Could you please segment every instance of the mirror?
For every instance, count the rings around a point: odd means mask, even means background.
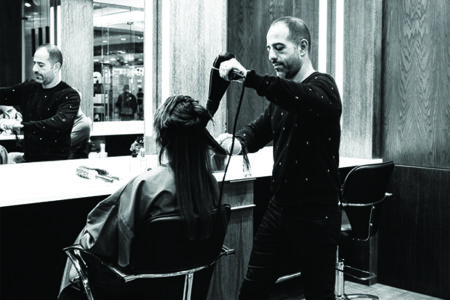
[[[115,1],[94,0],[93,4],[94,56],[93,64],[94,68],[93,77],[93,122],[106,121],[118,121],[143,120],[144,66],[143,48],[144,34],[144,0]]]
[[[101,143],[107,142],[106,148],[113,155],[128,155],[130,145],[137,136],[144,134],[144,76],[144,0],[82,0],[78,1],[64,0],[22,0],[17,4],[22,12],[22,36],[16,34],[13,41],[22,45],[21,64],[22,81],[33,77],[33,57],[36,47],[44,43],[55,43],[63,50],[64,62],[62,73],[62,79],[78,90],[82,96],[81,110],[94,122],[91,137],[98,151]],[[23,136],[9,136],[1,135],[1,143],[10,152],[22,152],[19,143]],[[114,136],[125,135],[125,140],[111,140]],[[121,144],[121,150],[107,148],[119,147],[112,144]],[[122,105],[116,105],[119,98],[123,98]],[[121,96],[124,90],[127,86],[127,96]],[[121,125],[122,121],[129,121],[126,126]],[[147,100],[152,104],[152,96]],[[19,77],[14,83],[21,82]],[[151,95],[151,88],[146,89]],[[126,103],[135,101],[130,106]]]
[[[144,32],[144,0],[92,0],[93,10],[93,53],[92,98],[87,95],[83,95],[85,101],[92,101],[92,112],[84,111],[94,122],[134,120],[143,120],[144,64],[143,50]],[[29,79],[32,75],[32,56],[36,47],[44,43],[52,43],[61,44],[61,1],[53,0],[26,0],[24,4],[24,15],[26,20],[24,24],[24,77]],[[116,105],[120,95],[124,93],[126,87],[126,92],[120,105]],[[70,56],[64,59],[71,60]]]

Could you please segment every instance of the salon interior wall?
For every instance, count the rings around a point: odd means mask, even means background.
[[[60,30],[60,41],[57,42],[63,53],[65,59],[62,71],[62,79],[78,90],[79,90],[82,96],[81,107],[84,113],[92,119],[93,115],[93,104],[92,100],[93,92],[92,76],[93,72],[93,0],[61,0]]]
[[[208,98],[210,73],[213,62],[217,55],[226,50],[227,21],[226,16],[226,0],[211,1],[207,0],[170,0],[161,2],[163,15],[160,23],[163,39],[161,47],[161,63],[159,75],[161,76],[161,102],[171,95],[178,94],[188,95],[198,100],[205,105]],[[226,104],[224,100],[214,118],[214,122],[209,124],[209,130],[215,135],[225,131]]]
[[[450,296],[450,256],[450,159],[448,131],[450,124],[450,87],[448,83],[450,76],[450,53],[448,45],[450,3],[445,0],[428,1],[424,0],[384,0],[370,1],[344,0],[344,75],[342,95],[343,106],[341,156],[381,158],[385,161],[392,160],[397,164],[388,189],[394,195],[384,206],[378,242],[378,282],[388,285],[446,299]]]
[[[272,21],[279,17],[286,15],[293,15],[302,18],[309,26],[311,31],[312,45],[312,57],[313,65],[317,66],[318,59],[319,1],[272,0],[268,1],[248,0],[250,1],[228,0],[227,9],[227,18],[228,22],[227,33],[227,50],[236,55],[237,59],[247,68],[256,70],[259,74],[275,74],[271,65],[268,59],[266,47],[266,37],[267,31]],[[260,115],[264,110],[267,105],[267,101],[258,96],[254,90],[248,88],[244,92],[244,98],[237,119],[238,102],[243,84],[232,82],[228,89],[226,101],[228,115],[227,116],[226,128],[228,132],[232,132],[234,127],[235,121],[237,130]]]
[[[368,1],[344,0],[343,63],[343,78],[341,94],[343,104],[342,123],[341,146],[340,150],[341,156],[368,158],[381,157],[380,138],[381,114],[381,68],[382,50],[381,46],[382,34],[382,14],[383,0]]]
[[[19,1],[0,1],[0,86],[8,86],[22,81],[22,23],[26,21],[22,19],[23,13],[23,4]]]
[[[227,49],[236,55],[247,68],[256,70],[262,74],[275,74],[267,56],[266,46],[266,33],[272,21],[284,15],[292,15],[303,19],[308,25],[311,31],[312,45],[311,57],[313,65],[317,70],[329,73],[337,79],[343,78],[340,88],[343,105],[341,155],[348,156],[370,158],[379,156],[379,110],[381,59],[381,22],[382,0],[369,1],[349,0],[335,0],[299,1],[292,0],[250,1],[229,0],[227,12],[228,25],[227,38]],[[237,130],[261,114],[268,104],[251,89],[246,89],[244,98],[236,123]],[[232,132],[236,116],[242,84],[232,83],[227,91],[227,131]],[[343,19],[343,32],[339,33],[337,23]],[[343,6],[343,15],[339,16],[340,11],[338,5]],[[343,61],[343,68],[338,67],[339,60]],[[338,51],[340,41],[343,49]]]
[[[396,166],[389,189],[395,196],[385,205],[383,221],[379,237],[379,270],[378,279],[381,283],[446,299],[450,294],[450,256],[450,190],[450,140],[447,135],[450,124],[450,84],[450,55],[448,46],[450,2],[443,0],[430,1],[424,0],[378,0],[372,1],[344,0],[343,86],[341,92],[343,104],[341,156],[376,158],[395,161]],[[271,20],[284,14],[293,14],[305,19],[312,29],[312,35],[317,35],[317,8],[319,1],[249,1],[229,0],[227,7],[228,14],[227,49],[232,52],[247,66],[260,72],[272,73],[265,49],[265,35]],[[238,128],[261,113],[266,104],[248,88],[239,118]],[[228,124],[233,122],[240,90],[239,84],[232,84],[227,92]],[[329,17],[328,41],[337,42],[332,36],[333,18]],[[332,12],[337,2],[330,0],[328,4]],[[333,74],[334,70],[330,67],[328,71]]]
[[[381,115],[381,147],[382,157],[386,160],[393,160],[397,164],[391,183],[394,198],[386,204],[383,226],[380,230],[379,269],[380,275],[387,284],[449,300],[450,292],[450,182],[450,141],[449,137],[450,119],[450,52],[449,48],[450,26],[450,2],[445,0],[426,1],[422,0],[404,0],[392,1],[384,0],[383,5],[383,17]]]
[[[340,89],[343,105],[341,155],[367,158],[380,157],[380,109],[382,0],[369,1],[349,0],[335,0],[299,1],[290,0],[250,1],[228,0],[227,9],[228,28],[227,33],[227,49],[236,55],[247,68],[255,69],[262,74],[274,74],[273,69],[267,58],[266,43],[266,34],[271,22],[277,18],[286,15],[292,15],[302,18],[309,26],[312,37],[312,64],[317,69],[331,74],[337,78],[343,78]],[[263,100],[251,89],[247,88],[236,124],[238,129],[261,114],[267,105],[267,101]],[[228,132],[232,132],[238,106],[242,85],[238,83],[231,83],[227,93],[227,122],[225,126]],[[337,23],[343,17],[343,32],[339,34]],[[338,4],[343,6],[343,16],[338,16],[342,11],[338,11]],[[342,60],[343,68],[338,68],[338,60]],[[339,42],[343,43],[341,52],[338,52]]]
[[[162,1],[163,18],[161,22],[161,31],[166,40],[162,42],[162,47],[160,72],[161,80],[161,99],[164,100],[168,95],[181,93],[191,95],[205,104],[208,96],[210,69],[216,56],[225,51],[233,53],[245,66],[263,72],[274,73],[267,58],[266,43],[266,33],[271,21],[280,16],[290,14],[301,16],[310,24],[313,38],[313,44],[317,46],[318,20],[318,1],[273,0],[269,1],[247,0],[249,1],[229,0],[212,1],[202,0],[191,1],[181,0]],[[241,83],[232,82],[221,102],[219,109],[215,115],[213,124],[209,125],[209,129],[215,136],[224,132],[232,132],[237,110],[238,101],[242,86]],[[238,128],[257,117],[265,108],[266,102],[261,100],[253,90],[247,89],[238,119]],[[318,48],[313,46],[313,63],[317,62]],[[171,11],[166,15],[164,11]]]

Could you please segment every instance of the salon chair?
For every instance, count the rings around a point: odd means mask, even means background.
[[[382,163],[357,166],[350,171],[345,178],[342,188],[341,200],[341,204],[343,211],[347,216],[351,228],[342,232],[337,254],[336,273],[336,299],[353,299],[357,298],[372,299],[379,299],[378,296],[367,294],[345,294],[345,287],[344,274],[354,278],[360,281],[367,281],[377,277],[375,273],[350,266],[344,263],[347,258],[357,255],[353,250],[358,249],[358,245],[369,242],[376,234],[380,225],[382,209],[385,200],[393,195],[386,192],[389,181],[395,166],[393,161]]]
[[[91,144],[90,140],[92,127],[92,121],[89,117],[85,117],[82,121],[78,121],[77,125],[72,128],[71,137],[71,146],[70,150],[69,159],[89,158],[87,157],[91,149]]]
[[[230,216],[230,205],[223,205],[214,214],[214,224],[222,224],[216,226],[213,235],[209,238],[203,239],[189,240],[184,236],[183,223],[180,216],[174,215],[159,216],[147,221],[136,235],[132,243],[130,267],[125,269],[106,261],[100,257],[76,245],[71,246],[64,249],[77,271],[86,296],[88,300],[111,299],[206,299],[215,264],[223,256],[234,254],[234,250],[223,245]]]

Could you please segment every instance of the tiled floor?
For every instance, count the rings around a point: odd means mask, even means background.
[[[442,300],[442,299],[411,292],[379,284],[375,284],[371,286],[363,285],[348,281],[345,281],[345,294],[360,293],[377,295],[380,300]],[[304,299],[300,279],[293,279],[289,281],[279,284],[276,289],[271,295],[270,300],[297,300]]]

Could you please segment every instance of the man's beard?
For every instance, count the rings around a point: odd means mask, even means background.
[[[35,81],[39,83],[44,83],[45,79],[43,75],[35,73],[34,75],[34,79],[33,77],[34,81]]]

